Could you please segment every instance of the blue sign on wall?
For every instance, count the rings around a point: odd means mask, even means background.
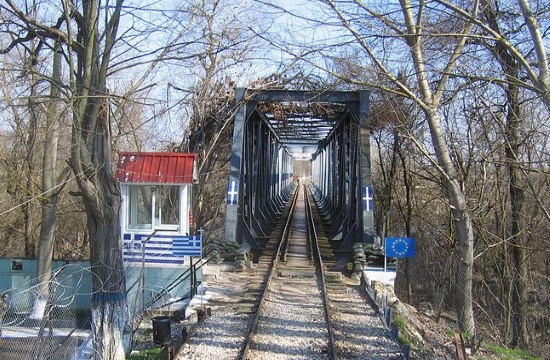
[[[228,189],[227,204],[232,205],[236,205],[238,201],[239,182],[233,180],[229,183],[228,184]]]
[[[363,199],[362,197],[363,203],[363,211],[371,212],[374,211],[373,187],[364,187],[362,191]]]
[[[143,234],[125,233],[123,236],[123,261],[126,263],[139,263],[173,265],[183,265],[184,261],[183,256],[201,256],[202,245],[201,236],[199,235],[188,236],[175,234],[155,234],[152,238],[150,234]]]

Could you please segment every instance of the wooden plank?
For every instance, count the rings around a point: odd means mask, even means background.
[[[454,336],[455,340],[456,352],[458,360],[467,360],[467,356],[464,342],[463,337],[461,332],[457,331],[456,331]]]

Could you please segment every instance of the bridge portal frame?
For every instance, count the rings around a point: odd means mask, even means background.
[[[311,186],[328,225],[339,250],[350,250],[354,242],[372,242],[374,238],[374,210],[372,204],[372,182],[370,152],[369,93],[365,91],[323,91],[257,90],[237,88],[235,94],[239,107],[235,115],[230,171],[227,186],[228,191],[225,228],[225,240],[230,242],[247,243],[254,248],[263,248],[263,240],[267,239],[275,223],[294,187],[292,176],[293,160],[283,141],[266,116],[257,107],[260,102],[283,102],[332,103],[345,105],[345,110],[326,138],[316,142],[318,147],[312,158],[312,177]],[[292,143],[307,143],[307,139],[295,139]]]

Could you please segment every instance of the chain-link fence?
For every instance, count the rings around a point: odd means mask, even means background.
[[[40,282],[36,277],[36,260],[13,260],[1,259],[0,267],[0,359],[31,359],[36,360],[43,359],[52,360],[75,359],[80,347],[84,347],[91,332],[91,317],[90,304],[92,291],[90,266],[89,262],[54,262],[51,279],[48,283],[49,296],[44,299],[44,290],[40,288]],[[153,310],[172,314],[184,310],[200,279],[197,263],[188,258],[181,267],[158,267],[138,263],[125,269],[128,295],[128,307],[130,316],[133,321],[139,323],[147,313]]]
[[[36,276],[36,262],[29,260],[1,260],[2,293],[0,323],[0,359],[69,359],[78,345],[88,336],[90,327],[90,300],[91,292],[89,264],[83,263],[76,263],[54,262],[53,266],[52,277],[48,284],[49,297],[44,298],[44,292],[39,290],[39,282]]]

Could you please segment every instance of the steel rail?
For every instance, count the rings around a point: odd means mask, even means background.
[[[332,318],[330,308],[322,258],[317,239],[317,233],[311,209],[310,192],[308,187],[304,185],[304,199],[306,211],[307,233],[309,245],[309,249],[316,267],[319,271],[320,284],[326,324],[327,324],[329,356],[333,360],[338,360],[335,338],[331,320]],[[280,261],[284,261],[283,257],[287,257],[282,252],[286,253],[288,246],[287,242],[290,234],[290,230],[292,226],[293,216],[298,199],[299,189],[296,190],[291,202],[290,207],[283,231],[279,239],[277,250],[270,256],[271,263],[266,279],[265,286],[261,293],[258,306],[248,330],[248,334],[246,342],[241,350],[239,359],[247,359],[257,328],[262,309],[266,300],[266,295],[268,290],[277,271],[277,266]]]
[[[271,263],[265,284],[265,286],[261,292],[258,307],[248,330],[247,339],[243,348],[241,349],[239,359],[247,359],[248,353],[254,337],[261,313],[261,310],[266,300],[266,295],[273,278],[276,272],[277,265],[279,261],[279,256],[284,243],[288,240],[288,238],[292,224],[293,215],[298,197],[299,190],[297,187],[290,204],[290,207],[283,231],[280,237],[277,249],[271,256]]]
[[[329,339],[329,355],[332,360],[337,360],[338,356],[333,326],[332,325],[332,316],[326,283],[325,271],[324,269],[323,262],[319,246],[318,238],[314,220],[311,211],[311,204],[310,199],[311,193],[309,187],[305,187],[307,190],[305,195],[306,209],[306,217],[308,225],[308,235],[313,253],[315,262],[319,270],[325,314]]]

